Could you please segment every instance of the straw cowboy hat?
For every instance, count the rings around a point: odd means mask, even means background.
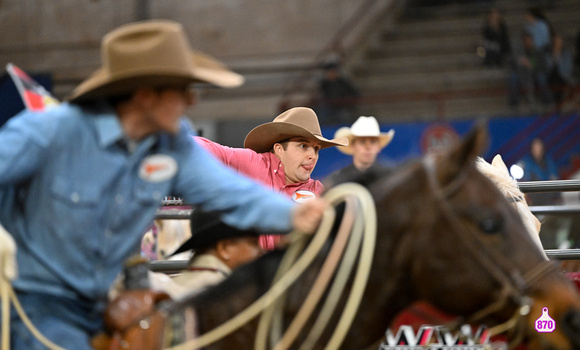
[[[320,142],[322,148],[334,146],[348,146],[348,141],[346,137],[337,138],[330,140],[323,137],[316,114],[312,109],[304,107],[295,107],[284,112],[276,117],[273,121],[257,126],[247,134],[244,143],[244,147],[251,149],[259,153],[268,152],[275,143],[289,138],[302,136],[308,139],[314,139]]]
[[[175,255],[186,251],[209,247],[224,239],[247,237],[256,237],[260,234],[255,230],[241,230],[224,223],[216,213],[212,212],[203,212],[198,209],[194,209],[190,217],[191,237],[185,242],[171,255]]]
[[[101,46],[102,66],[76,88],[68,99],[72,101],[87,100],[130,93],[139,87],[173,85],[185,85],[196,82],[203,82],[227,88],[240,86],[244,80],[242,76],[229,70],[221,63],[212,57],[205,54],[193,51],[190,46],[185,32],[181,24],[167,20],[152,20],[123,25],[104,36]]]
[[[344,127],[340,128],[336,131],[334,136],[335,138],[342,137],[348,138],[350,144],[354,138],[361,137],[378,137],[379,139],[380,148],[382,149],[389,144],[394,136],[395,132],[392,128],[386,133],[381,133],[377,120],[371,116],[367,117],[365,116],[361,116],[353,123],[351,127]],[[352,156],[353,152],[350,147],[337,147],[339,151]]]

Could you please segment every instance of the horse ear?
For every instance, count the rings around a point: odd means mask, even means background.
[[[491,165],[503,173],[504,175],[509,176],[510,176],[509,171],[502,158],[501,155],[497,154],[493,159]]]
[[[486,149],[488,137],[486,125],[482,122],[478,122],[476,125],[462,141],[457,143],[450,151],[447,156],[447,163],[445,166],[439,167],[439,177],[442,184],[452,180],[456,176],[466,167],[474,166],[476,158]]]

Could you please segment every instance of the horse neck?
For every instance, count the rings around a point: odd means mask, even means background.
[[[381,188],[372,186],[369,191],[381,199],[376,199],[378,219],[377,238],[371,273],[359,310],[343,346],[344,349],[363,349],[373,344],[368,342],[384,338],[386,329],[399,313],[416,300],[416,294],[411,283],[411,271],[413,246],[417,243],[413,233],[414,229],[407,225],[417,220],[413,216],[411,208],[407,203],[409,198],[415,193],[424,193],[424,181],[409,180],[410,172],[402,172],[400,179],[394,178],[388,183],[379,184]]]

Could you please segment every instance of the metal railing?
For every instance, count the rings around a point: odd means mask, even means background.
[[[546,192],[557,192],[580,191],[580,180],[558,180],[554,181],[539,181],[519,182],[518,184],[521,191],[525,193]],[[533,206],[529,208],[533,211],[532,212],[540,214],[559,213],[574,213],[580,211],[580,206]],[[188,219],[193,209],[166,209],[169,208],[158,210],[156,214],[156,219]]]
[[[553,181],[537,181],[519,182],[518,185],[521,191],[525,193],[534,192],[559,192],[576,191],[580,191],[580,180],[555,180]]]
[[[545,192],[557,192],[580,191],[580,180],[559,180],[555,181],[541,181],[519,182],[518,184],[522,192],[526,193]],[[580,205],[562,205],[560,206],[530,206],[530,210],[537,215],[541,214],[548,215],[567,215],[580,212]],[[169,260],[167,261],[154,261],[150,262],[150,269],[155,272],[172,273],[178,273],[187,267],[187,260]],[[580,249],[546,249],[546,255],[552,260],[580,260]],[[189,219],[193,209],[165,209],[157,211],[156,219]]]
[[[149,267],[152,271],[156,272],[160,272],[168,274],[173,274],[178,273],[182,271],[187,268],[188,260],[167,260],[165,261],[152,261],[149,263]],[[580,249],[549,249],[544,251],[549,259],[554,261],[567,260],[580,260]]]

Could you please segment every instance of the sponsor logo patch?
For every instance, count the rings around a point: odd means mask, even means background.
[[[316,198],[316,196],[313,192],[306,190],[299,190],[294,193],[293,194],[291,198],[296,202],[299,203],[303,203],[308,200]]]
[[[151,155],[145,158],[141,164],[139,172],[139,177],[145,181],[150,182],[162,182],[171,179],[177,173],[178,165],[174,158],[161,154],[154,154],[156,155]]]

